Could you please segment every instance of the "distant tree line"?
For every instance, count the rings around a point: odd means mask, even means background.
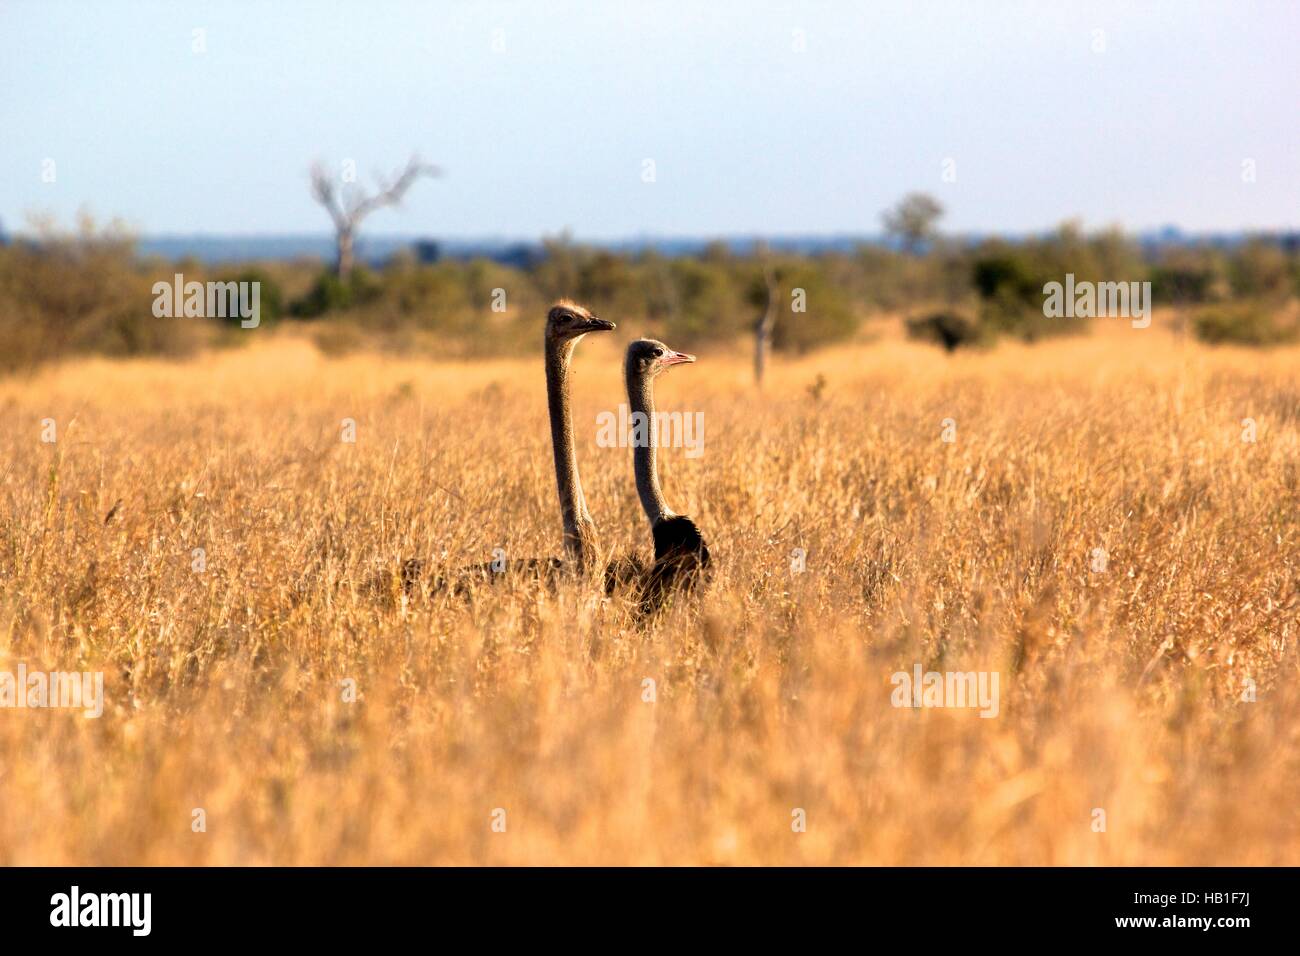
[[[1044,285],[1070,274],[1080,281],[1148,281],[1156,308],[1173,308],[1190,332],[1207,341],[1268,345],[1296,340],[1300,258],[1294,244],[1261,238],[1230,249],[1173,245],[1146,254],[1118,230],[1088,234],[1069,223],[1047,237],[1015,243],[992,239],[974,244],[946,241],[922,215],[899,223],[912,237],[889,247],[866,244],[850,252],[800,256],[765,250],[739,255],[720,242],[691,257],[667,257],[650,251],[622,254],[554,238],[527,264],[507,265],[485,259],[425,262],[414,254],[399,255],[380,269],[355,265],[341,278],[335,262],[265,262],[232,268],[137,257],[129,237],[85,221],[74,235],[49,234],[0,246],[0,364],[19,368],[70,354],[182,354],[214,341],[244,342],[258,332],[202,319],[157,319],[151,311],[153,283],[182,272],[187,280],[260,281],[263,331],[280,322],[299,322],[314,330],[323,349],[339,351],[369,345],[419,353],[474,355],[524,353],[537,349],[541,315],[556,297],[576,298],[633,333],[656,335],[685,350],[731,340],[750,342],[765,328],[773,351],[792,355],[853,338],[878,316],[902,318],[912,336],[949,348],[984,346],[1006,336],[1028,341],[1087,329],[1087,320],[1062,321],[1044,316]]]

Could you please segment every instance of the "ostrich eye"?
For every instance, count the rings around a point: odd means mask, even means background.
[[[662,357],[664,353],[662,348],[656,348],[653,353],[656,358]]]

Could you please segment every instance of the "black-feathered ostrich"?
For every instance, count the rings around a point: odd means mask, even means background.
[[[677,352],[657,340],[642,339],[629,344],[625,361],[625,377],[630,411],[644,415],[644,439],[634,442],[634,471],[638,497],[651,527],[654,541],[654,561],[648,565],[634,558],[617,560],[606,569],[607,593],[628,582],[636,588],[642,613],[650,613],[658,609],[673,591],[693,589],[710,563],[709,549],[692,518],[672,512],[664,499],[657,471],[658,428],[655,419],[654,381],[661,374],[676,365],[696,362],[695,356]]]

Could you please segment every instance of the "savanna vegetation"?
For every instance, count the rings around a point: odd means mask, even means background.
[[[151,286],[180,272],[190,281],[260,281],[263,326],[301,322],[322,349],[336,355],[360,348],[458,357],[524,355],[535,351],[538,318],[556,298],[569,297],[650,334],[692,349],[749,338],[773,296],[776,316],[771,345],[777,353],[791,356],[869,336],[873,319],[902,316],[912,336],[953,349],[1084,333],[1090,320],[1044,317],[1044,285],[1072,274],[1078,282],[1150,282],[1152,302],[1175,313],[1178,327],[1207,342],[1267,346],[1300,339],[1300,248],[1288,239],[1261,237],[1230,248],[1176,245],[1141,248],[1117,230],[1088,234],[1070,223],[1050,235],[1020,242],[947,240],[935,230],[936,209],[911,196],[884,219],[895,235],[892,245],[864,245],[851,252],[800,256],[758,249],[736,252],[718,242],[697,256],[668,257],[651,252],[621,254],[560,239],[547,241],[525,264],[509,265],[485,259],[423,262],[411,251],[377,267],[351,266],[344,277],[322,262],[267,262],[227,268],[138,258],[126,233],[85,221],[71,234],[45,227],[31,240],[0,247],[0,364],[13,369],[75,354],[187,354],[207,344],[240,344],[250,337],[233,323],[186,319],[161,322],[153,315]]]
[[[0,523],[0,669],[102,672],[106,702],[98,720],[65,709],[0,709],[0,864],[841,863],[890,864],[1300,864],[1300,345],[1296,345],[1297,254],[1279,242],[1141,251],[1122,235],[1062,231],[1026,243],[943,241],[920,203],[898,215],[898,243],[829,256],[737,255],[717,245],[698,257],[625,256],[555,241],[532,263],[396,261],[340,277],[316,261],[229,268],[139,259],[120,230],[95,228],[0,246]],[[561,549],[539,348],[545,306],[560,295],[579,299],[621,325],[579,346],[573,398],[582,481],[606,552],[650,551],[626,448],[597,447],[597,416],[624,401],[619,347],[647,331],[700,356],[659,383],[659,407],[703,413],[702,455],[660,454],[668,502],[700,523],[714,557],[708,586],[648,618],[592,580],[507,578],[458,592],[403,588],[399,568],[418,557],[431,579],[495,557],[555,556]],[[1045,320],[1041,287],[1065,274],[1152,282],[1154,323]],[[151,286],[181,271],[191,280],[248,278],[262,283],[262,326],[153,316]],[[999,674],[998,713],[895,706],[893,675],[915,669]],[[765,387],[752,382],[750,333],[774,286],[781,303]]]
[[[558,554],[561,544],[538,358],[447,360],[370,353],[324,356],[300,325],[195,360],[74,358],[0,383],[0,668],[102,671],[107,701],[98,720],[65,710],[0,710],[0,864],[452,863],[1293,864],[1300,862],[1300,660],[1300,350],[1210,347],[1174,334],[1162,312],[1148,331],[1098,323],[1090,335],[946,355],[887,326],[873,340],[775,360],[761,394],[751,383],[747,349],[711,345],[659,383],[660,408],[703,411],[706,443],[698,459],[668,448],[660,456],[668,501],[700,522],[715,557],[709,588],[646,621],[591,580],[564,580],[554,589],[517,577],[459,595],[402,592],[395,569],[416,555],[438,573],[493,557]],[[621,401],[620,330],[579,346],[574,401],[583,485],[607,551],[649,550],[626,449],[596,447],[596,415]],[[998,672],[999,712],[894,707],[891,675],[916,668]]]

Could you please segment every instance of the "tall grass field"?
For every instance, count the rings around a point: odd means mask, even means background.
[[[760,392],[742,347],[710,350],[658,380],[659,410],[703,413],[702,452],[660,451],[666,499],[700,525],[714,558],[708,585],[648,618],[594,580],[568,577],[555,586],[511,574],[458,592],[402,588],[401,562],[421,557],[434,577],[474,564],[563,553],[540,354],[520,358],[447,361],[360,352],[329,357],[291,329],[256,334],[246,346],[184,358],[74,359],[0,381],[0,670],[102,671],[103,716],[56,708],[0,711],[0,864],[1115,864],[1300,864],[1300,349],[1213,348],[1176,334],[1160,314],[1150,330],[1102,321],[1090,336],[946,354],[885,327],[876,338],[773,362]],[[652,551],[633,485],[630,449],[597,444],[597,416],[624,403],[620,347],[640,331],[623,322],[616,334],[583,340],[574,358],[576,438],[585,495],[609,555]],[[920,672],[997,674],[997,712],[899,702],[897,675]]]

